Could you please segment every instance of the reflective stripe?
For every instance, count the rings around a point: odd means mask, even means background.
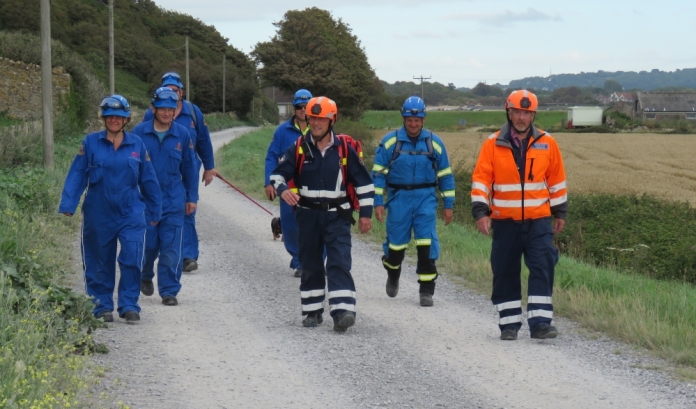
[[[397,251],[404,250],[408,247],[408,244],[399,245],[390,243],[388,247],[393,250]]]
[[[528,296],[528,303],[539,304],[552,304],[552,297],[542,296]]]
[[[423,282],[427,282],[432,281],[437,277],[437,274],[418,274],[419,280]]]
[[[522,321],[522,315],[514,315],[516,316],[501,317],[499,320],[499,324],[502,325],[506,325],[514,323],[518,323]]]
[[[316,311],[323,308],[323,302],[319,302],[321,303],[316,303],[312,304],[302,305],[302,311],[305,312],[309,312]]]
[[[395,270],[400,268],[400,265],[396,266],[394,266],[386,262],[386,259],[382,261],[384,266],[386,266],[388,268],[393,269]]]
[[[343,158],[342,161],[342,165],[345,166],[347,165],[347,158]]]
[[[475,195],[477,196],[472,195],[471,198],[472,203],[475,202],[479,202],[489,205],[489,202],[488,197],[486,197]]]
[[[452,174],[451,166],[442,170],[437,173],[437,177],[440,178],[447,175]]]
[[[496,191],[500,192],[504,192],[521,191],[522,189],[522,185],[520,184],[494,184],[493,186],[493,190]]]
[[[355,312],[355,305],[353,304],[341,303],[333,305],[330,305],[330,310],[333,311],[338,309],[343,310]]]
[[[455,191],[453,190],[448,190],[450,191],[445,191],[441,192],[441,196],[444,197],[455,197]]]
[[[433,147],[435,151],[439,154],[442,154],[442,146],[438,143],[434,141],[432,141]]]
[[[567,201],[567,195],[563,195],[562,197],[558,198],[554,198],[550,200],[550,204],[551,206],[555,206],[563,203]]]
[[[521,308],[521,300],[517,301],[512,301],[498,304],[494,305],[497,311],[499,312],[504,310],[517,308]]]
[[[374,172],[378,172],[383,170],[385,167],[374,163],[372,171]]]
[[[550,187],[549,188],[549,192],[552,194],[557,192],[563,189],[565,189],[567,188],[566,184],[566,180],[562,182],[557,184]]]
[[[553,311],[541,310],[530,310],[532,311],[528,311],[527,316],[528,314],[528,319],[534,318],[536,317],[553,318]]]
[[[496,133],[491,133],[493,134],[489,135],[487,139],[494,139],[498,136],[497,135]]]
[[[362,207],[369,206],[373,206],[374,204],[374,199],[372,198],[367,198],[365,199],[359,199],[359,206]]]
[[[375,188],[375,194],[379,195],[383,195],[384,191],[384,189],[382,188]]]
[[[512,208],[521,207],[523,201],[519,200],[502,200],[494,198],[492,202],[494,206],[505,208]],[[535,207],[540,206],[544,204],[550,200],[546,199],[526,199],[524,202],[526,207]]]
[[[373,183],[368,185],[357,187],[355,188],[356,194],[360,195],[374,191],[374,187]]]
[[[273,186],[277,187],[283,184],[286,184],[286,181],[283,176],[279,175],[272,174],[269,179],[272,182],[277,182],[273,184],[275,185]]]
[[[393,145],[396,141],[397,140],[396,136],[394,136],[387,140],[384,144],[385,149],[387,149]]]
[[[301,196],[308,198],[327,198],[332,199],[344,197],[346,196],[346,192],[342,190],[338,191],[318,190],[309,190],[306,186],[302,186],[299,191]]]
[[[301,155],[304,153],[303,150],[304,149],[300,146],[298,149],[298,154]]]
[[[488,187],[484,184],[479,182],[473,182],[472,185],[472,190],[475,189],[481,190],[487,194],[488,195],[490,195],[490,191]]]
[[[319,290],[301,291],[301,298],[309,298],[313,297],[324,296],[325,295],[325,291],[326,290],[323,289]]]
[[[293,193],[297,194],[299,193],[299,189],[295,187],[296,188],[292,188],[290,189]]]
[[[526,191],[537,190],[547,190],[547,186],[545,182],[538,182],[536,183],[526,183],[525,185],[525,189]]]
[[[420,246],[431,245],[431,239],[416,239],[415,242],[416,246]]]
[[[328,295],[331,300],[331,298],[344,297],[348,297],[355,298],[356,293],[355,291],[347,290],[337,290],[335,291],[329,291]]]

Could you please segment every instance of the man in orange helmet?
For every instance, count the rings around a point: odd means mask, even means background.
[[[355,222],[352,215],[352,201],[348,194],[348,184],[352,185],[359,201],[359,230],[364,234],[370,230],[374,196],[374,187],[369,173],[358,154],[343,136],[336,135],[332,129],[337,117],[337,108],[335,102],[325,97],[316,97],[309,100],[306,109],[310,130],[309,135],[304,135],[286,151],[275,170],[271,173],[270,181],[277,193],[287,204],[296,208],[295,215],[298,228],[299,260],[302,267],[301,283],[300,287],[303,321],[304,327],[315,327],[323,322],[324,301],[326,296],[325,288],[327,279],[330,313],[334,322],[334,332],[344,332],[355,323],[356,311],[355,287],[351,272],[351,224]],[[288,188],[287,183],[293,179],[298,193]],[[326,251],[326,264],[323,256]]]
[[[553,234],[563,231],[568,208],[565,172],[561,154],[554,137],[532,125],[538,106],[538,98],[530,91],[520,90],[511,92],[506,103],[507,123],[484,142],[472,177],[472,212],[480,232],[488,236],[493,231],[491,262],[493,277],[492,301],[498,312],[502,340],[515,340],[522,325],[521,281],[521,262],[522,254],[529,270],[527,316],[531,338],[540,339],[555,338],[559,332],[551,324],[553,316],[552,295],[555,265],[558,260],[558,252],[552,243]]]

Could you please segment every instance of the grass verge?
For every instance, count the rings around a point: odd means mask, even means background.
[[[633,274],[619,272],[610,268],[600,268],[563,256],[557,267],[554,306],[557,315],[572,319],[586,328],[603,332],[617,339],[648,350],[658,356],[683,367],[675,371],[680,377],[693,377],[696,366],[696,290],[692,285],[669,281],[661,281]],[[444,274],[485,295],[491,294],[490,254],[491,239],[482,235],[469,225],[459,221],[448,226],[438,225],[438,229],[442,252],[439,264]],[[219,171],[241,189],[259,199],[263,199],[263,167],[266,151],[272,137],[273,128],[265,128],[241,137],[224,147],[218,154]],[[374,220],[370,240],[380,243],[384,237],[384,225]],[[463,213],[468,205],[467,191],[460,191],[457,204],[461,207],[457,213]],[[525,268],[523,272],[523,284],[529,275]],[[366,156],[370,156],[374,151],[366,148]]]

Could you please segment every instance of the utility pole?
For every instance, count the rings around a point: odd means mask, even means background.
[[[223,54],[223,75],[222,88],[223,92],[222,93],[223,97],[222,106],[222,111],[223,115],[225,113],[226,103],[226,56],[227,55]]]
[[[427,79],[431,79],[431,77],[423,77],[422,75],[419,77],[413,77],[413,79],[419,79],[421,82],[421,99],[425,100],[424,99],[424,93],[423,80]]]
[[[109,0],[109,71],[109,75],[110,93],[111,95],[115,94],[115,82],[114,59],[114,27],[113,4],[113,0]]]
[[[192,99],[192,92],[190,87],[189,66],[189,45],[188,36],[186,36],[185,39],[185,47],[186,69],[186,97],[190,102]]]
[[[41,44],[42,52],[41,56],[42,102],[43,142],[43,146],[44,168],[49,169],[54,169],[53,120],[52,77],[51,42],[50,15],[50,0],[41,0],[40,4],[41,22]]]

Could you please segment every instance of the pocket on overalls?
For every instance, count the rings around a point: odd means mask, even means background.
[[[171,150],[167,163],[167,171],[169,175],[176,175],[180,176],[181,172],[182,152],[177,150]]]

